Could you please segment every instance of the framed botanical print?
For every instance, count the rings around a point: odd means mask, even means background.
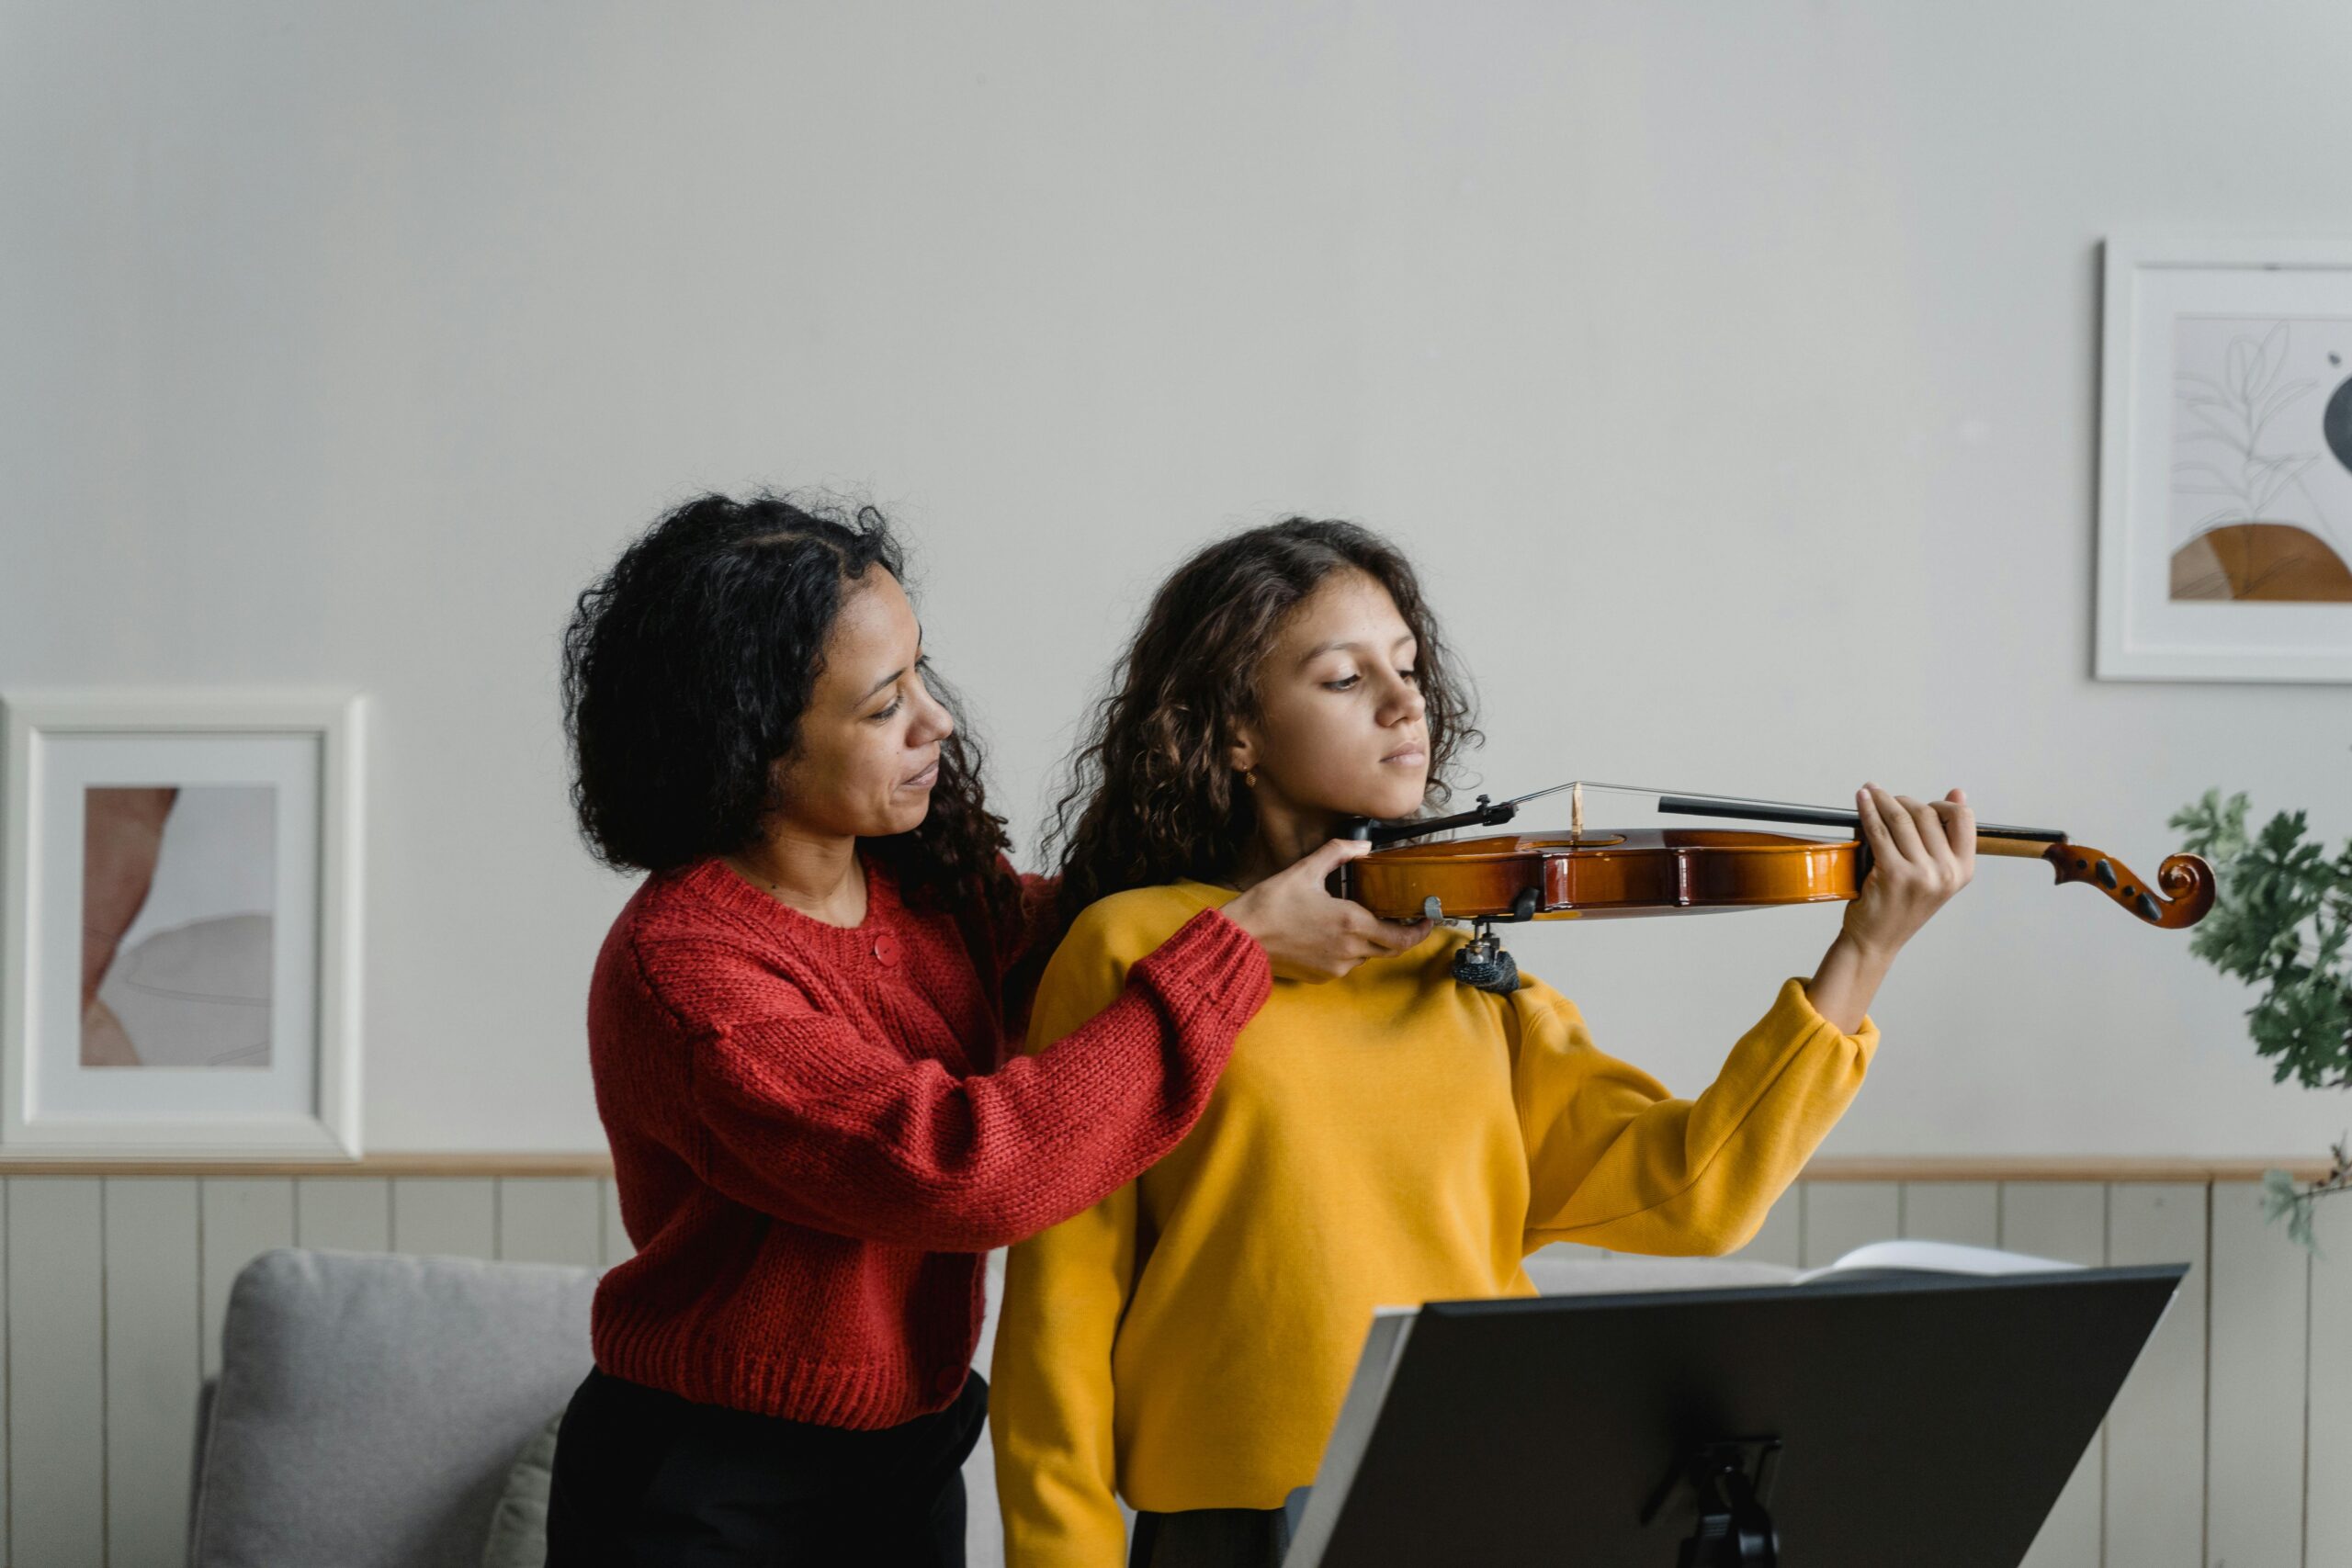
[[[345,693],[50,693],[6,695],[5,942],[0,1096],[0,1153],[55,1156],[356,1157],[359,1152],[360,699]]]
[[[2106,243],[2099,508],[2097,673],[2100,678],[2352,682],[2352,241],[2220,239],[2121,235]]]

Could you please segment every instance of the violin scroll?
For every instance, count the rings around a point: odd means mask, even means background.
[[[2095,887],[2146,922],[2169,931],[2196,924],[2211,908],[2217,895],[2217,880],[2210,864],[2200,856],[2186,853],[2171,854],[2162,863],[2153,887],[2113,856],[2092,847],[2063,841],[2047,846],[2041,854],[2055,869],[2057,883],[2082,882]]]

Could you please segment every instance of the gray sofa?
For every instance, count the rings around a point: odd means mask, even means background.
[[[222,1371],[201,1415],[189,1550],[195,1568],[477,1568],[511,1466],[563,1404],[590,1365],[587,1322],[595,1272],[588,1269],[281,1248],[260,1256],[237,1277],[224,1322]],[[1741,1260],[1607,1258],[1576,1247],[1549,1247],[1529,1260],[1530,1276],[1544,1293],[1688,1288],[1783,1281],[1792,1269]],[[969,1465],[972,1568],[993,1568],[1001,1562],[989,1449],[984,1438]],[[989,1329],[978,1362],[987,1367],[1001,1268],[990,1268]]]
[[[235,1280],[223,1325],[221,1372],[199,1417],[201,1430],[190,1534],[191,1562],[206,1568],[478,1568],[493,1512],[516,1454],[564,1404],[589,1367],[588,1311],[596,1274],[588,1269],[281,1248],[260,1255]]]

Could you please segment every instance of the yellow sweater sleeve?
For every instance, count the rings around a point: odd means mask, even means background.
[[[1652,1077],[1599,1051],[1575,1005],[1547,986],[1531,979],[1510,1000],[1515,1049],[1514,1090],[1530,1163],[1531,1195],[1526,1247],[1567,1240],[1646,1255],[1721,1254],[1744,1246],[1854,1097],[1878,1043],[1878,1029],[1867,1017],[1856,1035],[1846,1035],[1815,1010],[1801,980],[1786,981],[1768,1013],[1736,1043],[1717,1078],[1694,1100],[1675,1099]]]
[[[1012,1248],[991,1371],[990,1427],[1008,1568],[1117,1568],[1125,1560],[1125,1525],[1116,1496],[1112,1349],[1135,1277],[1137,1194],[1132,1182],[1093,1208]],[[1125,964],[1091,910],[1075,924],[1041,978],[1029,1026],[1029,1050],[1061,1038],[1115,999],[1125,984]]]

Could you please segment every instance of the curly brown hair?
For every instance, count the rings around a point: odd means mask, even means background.
[[[876,509],[761,493],[741,501],[707,493],[659,518],[578,601],[562,643],[561,697],[572,761],[571,798],[582,839],[598,860],[616,870],[662,871],[748,847],[783,802],[772,763],[793,751],[835,618],[851,589],[876,567],[905,581],[905,556]],[[975,900],[1001,920],[1017,917],[1018,885],[1004,868],[1005,826],[985,802],[982,753],[951,691],[924,662],[924,682],[956,723],[943,743],[927,817],[914,830],[863,843],[920,906],[955,908]]]
[[[1294,516],[1224,538],[1193,555],[1161,586],[1093,711],[1086,737],[1069,761],[1069,782],[1057,807],[1046,845],[1059,862],[1058,916],[1065,929],[1086,906],[1119,891],[1182,879],[1229,879],[1257,823],[1250,795],[1236,786],[1227,750],[1239,722],[1258,716],[1257,676],[1287,616],[1332,572],[1363,571],[1385,589],[1419,645],[1417,668],[1430,738],[1429,806],[1447,799],[1455,754],[1478,739],[1468,683],[1459,675],[1409,561],[1386,539],[1353,523]]]

